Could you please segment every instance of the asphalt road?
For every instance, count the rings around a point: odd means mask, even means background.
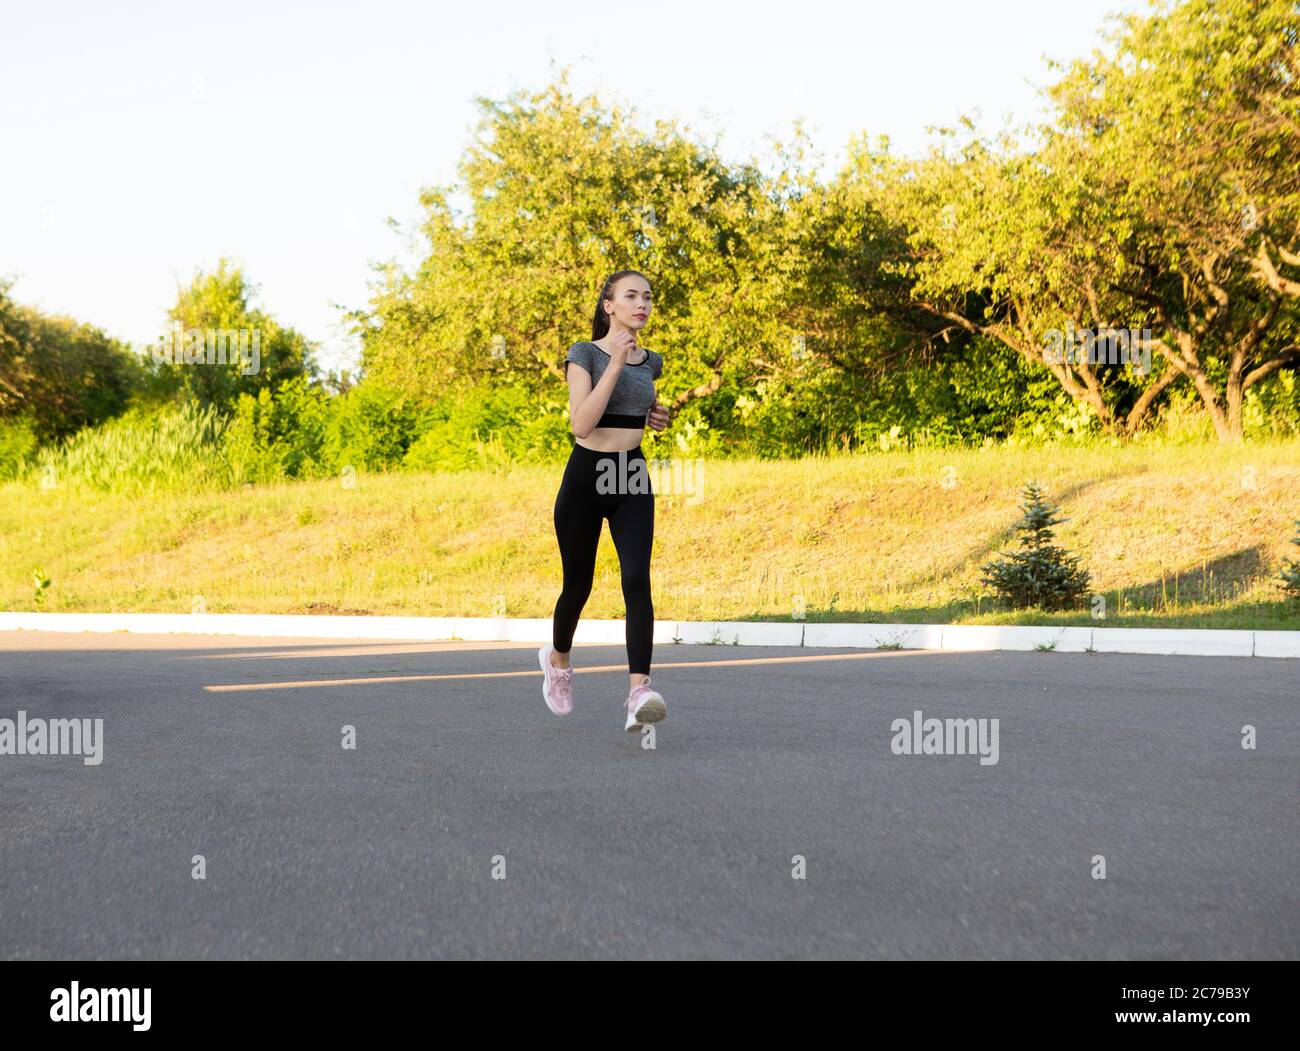
[[[627,680],[622,646],[575,646],[575,713],[561,720],[544,708],[535,645],[492,643],[392,643],[0,632],[0,719],[103,718],[102,763],[67,755],[0,755],[0,958],[850,957],[893,958],[1297,959],[1300,949],[1300,661],[1100,654],[894,652],[657,645],[652,675],[670,707],[651,748],[621,729]],[[894,722],[922,717],[998,719],[998,757],[893,754]],[[344,725],[355,726],[356,748],[342,748]],[[1255,726],[1256,748],[1241,747],[1245,725]],[[207,878],[192,878],[200,854]]]

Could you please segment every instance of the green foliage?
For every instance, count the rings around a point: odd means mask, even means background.
[[[1113,53],[1074,63],[1051,92],[1058,111],[1050,146],[1054,166],[1084,172],[1073,241],[1138,301],[1128,316],[1149,318],[1158,354],[1190,380],[1219,439],[1232,442],[1243,436],[1242,397],[1279,365],[1299,359],[1300,294],[1269,290],[1260,261],[1278,245],[1296,248],[1300,225],[1300,10],[1292,0],[1186,0],[1162,4],[1148,17],[1116,18]]]
[[[177,406],[148,411],[133,409],[100,427],[84,429],[56,446],[43,447],[25,476],[32,483],[38,473],[58,487],[84,485],[107,491],[162,491],[226,486],[230,484],[229,463],[220,455],[219,444],[227,419],[212,406],[204,408],[192,401]]]
[[[798,375],[760,383],[749,392],[722,392],[699,407],[719,440],[709,444],[712,455],[743,454],[775,459],[792,453],[845,448],[858,449],[966,446],[1013,439],[1023,444],[1080,437],[1093,433],[1097,422],[1062,392],[1050,375],[1030,368],[1020,356],[996,341],[978,337],[947,349],[927,367],[887,369],[872,381],[835,369],[810,367]],[[670,437],[690,415],[675,419]]]
[[[605,112],[593,99],[574,100],[561,82],[534,96],[518,92],[502,103],[481,99],[480,132],[460,167],[473,214],[462,219],[449,204],[452,187],[436,187],[423,194],[425,258],[412,274],[388,268],[368,309],[351,315],[361,338],[366,376],[432,404],[452,389],[536,384],[540,373],[554,377],[551,398],[563,392],[562,355],[575,339],[588,338],[598,290],[609,273],[629,265],[651,277],[655,303],[648,345],[674,360],[682,384],[705,383],[718,376],[723,387],[753,375],[762,348],[788,345],[781,216],[774,190],[752,166],[729,166],[706,146],[690,141],[671,122],[658,121],[652,134],[633,126],[622,111]]]
[[[40,568],[33,569],[33,581],[34,601],[39,606],[43,605],[47,591],[51,584],[49,576]]]
[[[247,393],[241,394],[230,422],[223,435],[221,451],[232,467],[232,480],[237,483],[270,481],[281,478],[304,478],[332,472],[333,464],[327,461],[325,447],[333,406],[327,394],[318,387],[311,386],[303,375],[282,382],[274,392],[264,387],[255,397]]]
[[[0,481],[12,479],[21,474],[34,457],[38,444],[34,425],[28,417],[17,416],[6,419],[0,418]]]
[[[64,317],[46,315],[13,301],[8,295],[9,283],[0,281],[0,420],[23,416],[39,443],[52,441],[111,417],[125,407],[133,389],[142,381],[143,370],[129,349],[92,326]]]
[[[806,378],[778,375],[744,390],[734,388],[710,399],[690,402],[675,418],[665,436],[674,449],[671,455],[712,457],[746,453],[767,460],[789,455],[792,449],[805,453],[825,448],[830,437],[851,430],[856,417],[848,378],[835,370],[809,369]]]
[[[907,446],[979,445],[1008,439],[1018,444],[1036,444],[1046,441],[1066,441],[1097,433],[1097,417],[1063,392],[1050,373],[1030,367],[1023,357],[998,341],[977,336],[940,356],[933,366],[903,371],[905,393],[889,399],[891,404],[910,406],[908,418],[889,421],[898,424]]]
[[[1295,371],[1284,369],[1246,391],[1243,406],[1244,430],[1246,438],[1261,438],[1280,439],[1300,435],[1300,379]]]
[[[1034,608],[1051,611],[1073,608],[1088,591],[1090,574],[1079,567],[1080,560],[1052,543],[1055,525],[1068,520],[1057,516],[1055,507],[1045,502],[1040,487],[1031,481],[1024,489],[1023,517],[1015,528],[1022,533],[1019,551],[1009,553],[1003,558],[984,563],[981,568],[985,573],[980,582],[992,588],[997,598],[1013,609]]]
[[[417,436],[421,415],[411,398],[406,394],[372,381],[362,383],[334,400],[324,442],[324,461],[336,470],[349,466],[357,470],[382,471],[393,469],[401,464],[411,444]]]
[[[412,443],[403,461],[406,468],[431,472],[464,470],[521,463],[554,462],[566,455],[573,439],[569,426],[567,402],[555,397],[545,402],[520,385],[482,387],[442,399],[422,417],[420,436]]]
[[[1284,589],[1292,601],[1300,603],[1300,561],[1294,560],[1288,560],[1285,565],[1281,574]],[[1295,523],[1297,530],[1297,534],[1291,542],[1295,545],[1300,546],[1300,518]]]
[[[176,302],[168,312],[167,342],[163,344],[170,361],[164,361],[148,360],[151,370],[150,393],[153,398],[193,398],[203,405],[214,405],[224,410],[232,410],[242,394],[257,396],[261,390],[275,390],[288,379],[314,375],[313,347],[299,332],[279,324],[269,313],[252,305],[258,289],[249,283],[242,269],[223,257],[214,272],[197,272],[188,287],[180,291]],[[215,352],[218,332],[233,337],[244,334],[248,347],[242,360],[236,360],[233,349],[227,351],[227,365],[209,361],[186,363],[174,342],[179,329],[181,352],[202,350],[206,359],[209,342]],[[256,360],[251,360],[254,334],[257,348]],[[202,346],[190,343],[196,336],[201,337]]]
[[[1299,359],[1300,295],[1268,290],[1261,252],[1284,261],[1300,247],[1300,67],[1296,57],[1300,12],[1292,0],[1188,0],[1147,17],[1125,16],[1110,37],[1114,53],[1078,60],[1049,92],[1057,108],[1054,121],[1017,135],[980,136],[969,121],[923,159],[890,167],[881,159],[853,157],[845,169],[864,182],[882,212],[907,230],[908,250],[883,265],[911,280],[914,298],[958,329],[983,332],[1050,368],[1063,389],[1113,433],[1135,435],[1162,390],[1173,384],[1191,385],[1220,440],[1235,440],[1243,434],[1242,395],[1280,364]],[[1151,375],[1099,362],[1049,362],[1052,333],[1110,328],[1150,330]]]

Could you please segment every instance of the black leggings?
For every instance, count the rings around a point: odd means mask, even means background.
[[[650,674],[654,617],[650,584],[650,563],[653,540],[655,496],[649,484],[648,466],[640,446],[624,452],[599,452],[574,444],[554,505],[554,521],[563,565],[563,589],[555,608],[553,620],[553,648],[562,654],[570,650],[581,612],[592,590],[596,556],[603,518],[607,518],[620,562],[622,587],[626,610],[626,644],[630,674]]]

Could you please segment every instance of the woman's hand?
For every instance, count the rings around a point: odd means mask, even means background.
[[[633,334],[625,330],[613,337],[611,341],[612,347],[610,354],[611,361],[621,365],[627,363],[630,352],[636,348],[636,341]]]
[[[657,401],[647,415],[647,424],[656,431],[664,431],[671,421],[671,409]]]

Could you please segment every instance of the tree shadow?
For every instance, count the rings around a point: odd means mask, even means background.
[[[1255,545],[1196,565],[1173,569],[1163,577],[1145,583],[1112,590],[1109,594],[1121,593],[1125,600],[1149,608],[1170,604],[1202,603],[1220,601],[1241,593],[1273,575],[1265,566],[1263,545]]]
[[[1108,591],[1094,591],[1106,599],[1106,618],[1093,619],[1091,598],[1078,608],[1050,613],[1034,609],[1011,611],[985,598],[978,605],[970,598],[955,598],[943,603],[882,607],[842,608],[810,604],[801,623],[904,623],[927,624],[952,623],[976,614],[1006,613],[1011,621],[1029,624],[1070,624],[1113,627],[1120,618],[1131,626],[1133,618],[1149,618],[1154,622],[1146,626],[1219,626],[1216,621],[1234,622],[1223,626],[1241,628],[1243,624],[1263,630],[1295,630],[1300,627],[1300,606],[1288,602],[1279,588],[1277,601],[1231,602],[1234,596],[1275,577],[1275,570],[1266,566],[1264,546],[1258,544],[1199,564],[1176,567],[1163,578]],[[789,619],[760,615],[732,617],[736,621],[768,621]],[[1179,609],[1193,604],[1212,607],[1192,612]],[[1136,607],[1136,612],[1130,616],[1127,610]]]
[[[1011,545],[1017,534],[1016,524],[1020,517],[1012,518],[1009,514],[1008,525],[972,545],[966,552],[950,562],[923,576],[918,574],[903,582],[903,587],[913,586],[931,580],[942,580],[963,575],[970,566],[982,564]],[[1049,501],[1063,510],[1066,503],[1100,483],[1105,479],[1097,478],[1080,481],[1058,493],[1045,493]],[[1012,512],[1018,514],[1018,502]]]

